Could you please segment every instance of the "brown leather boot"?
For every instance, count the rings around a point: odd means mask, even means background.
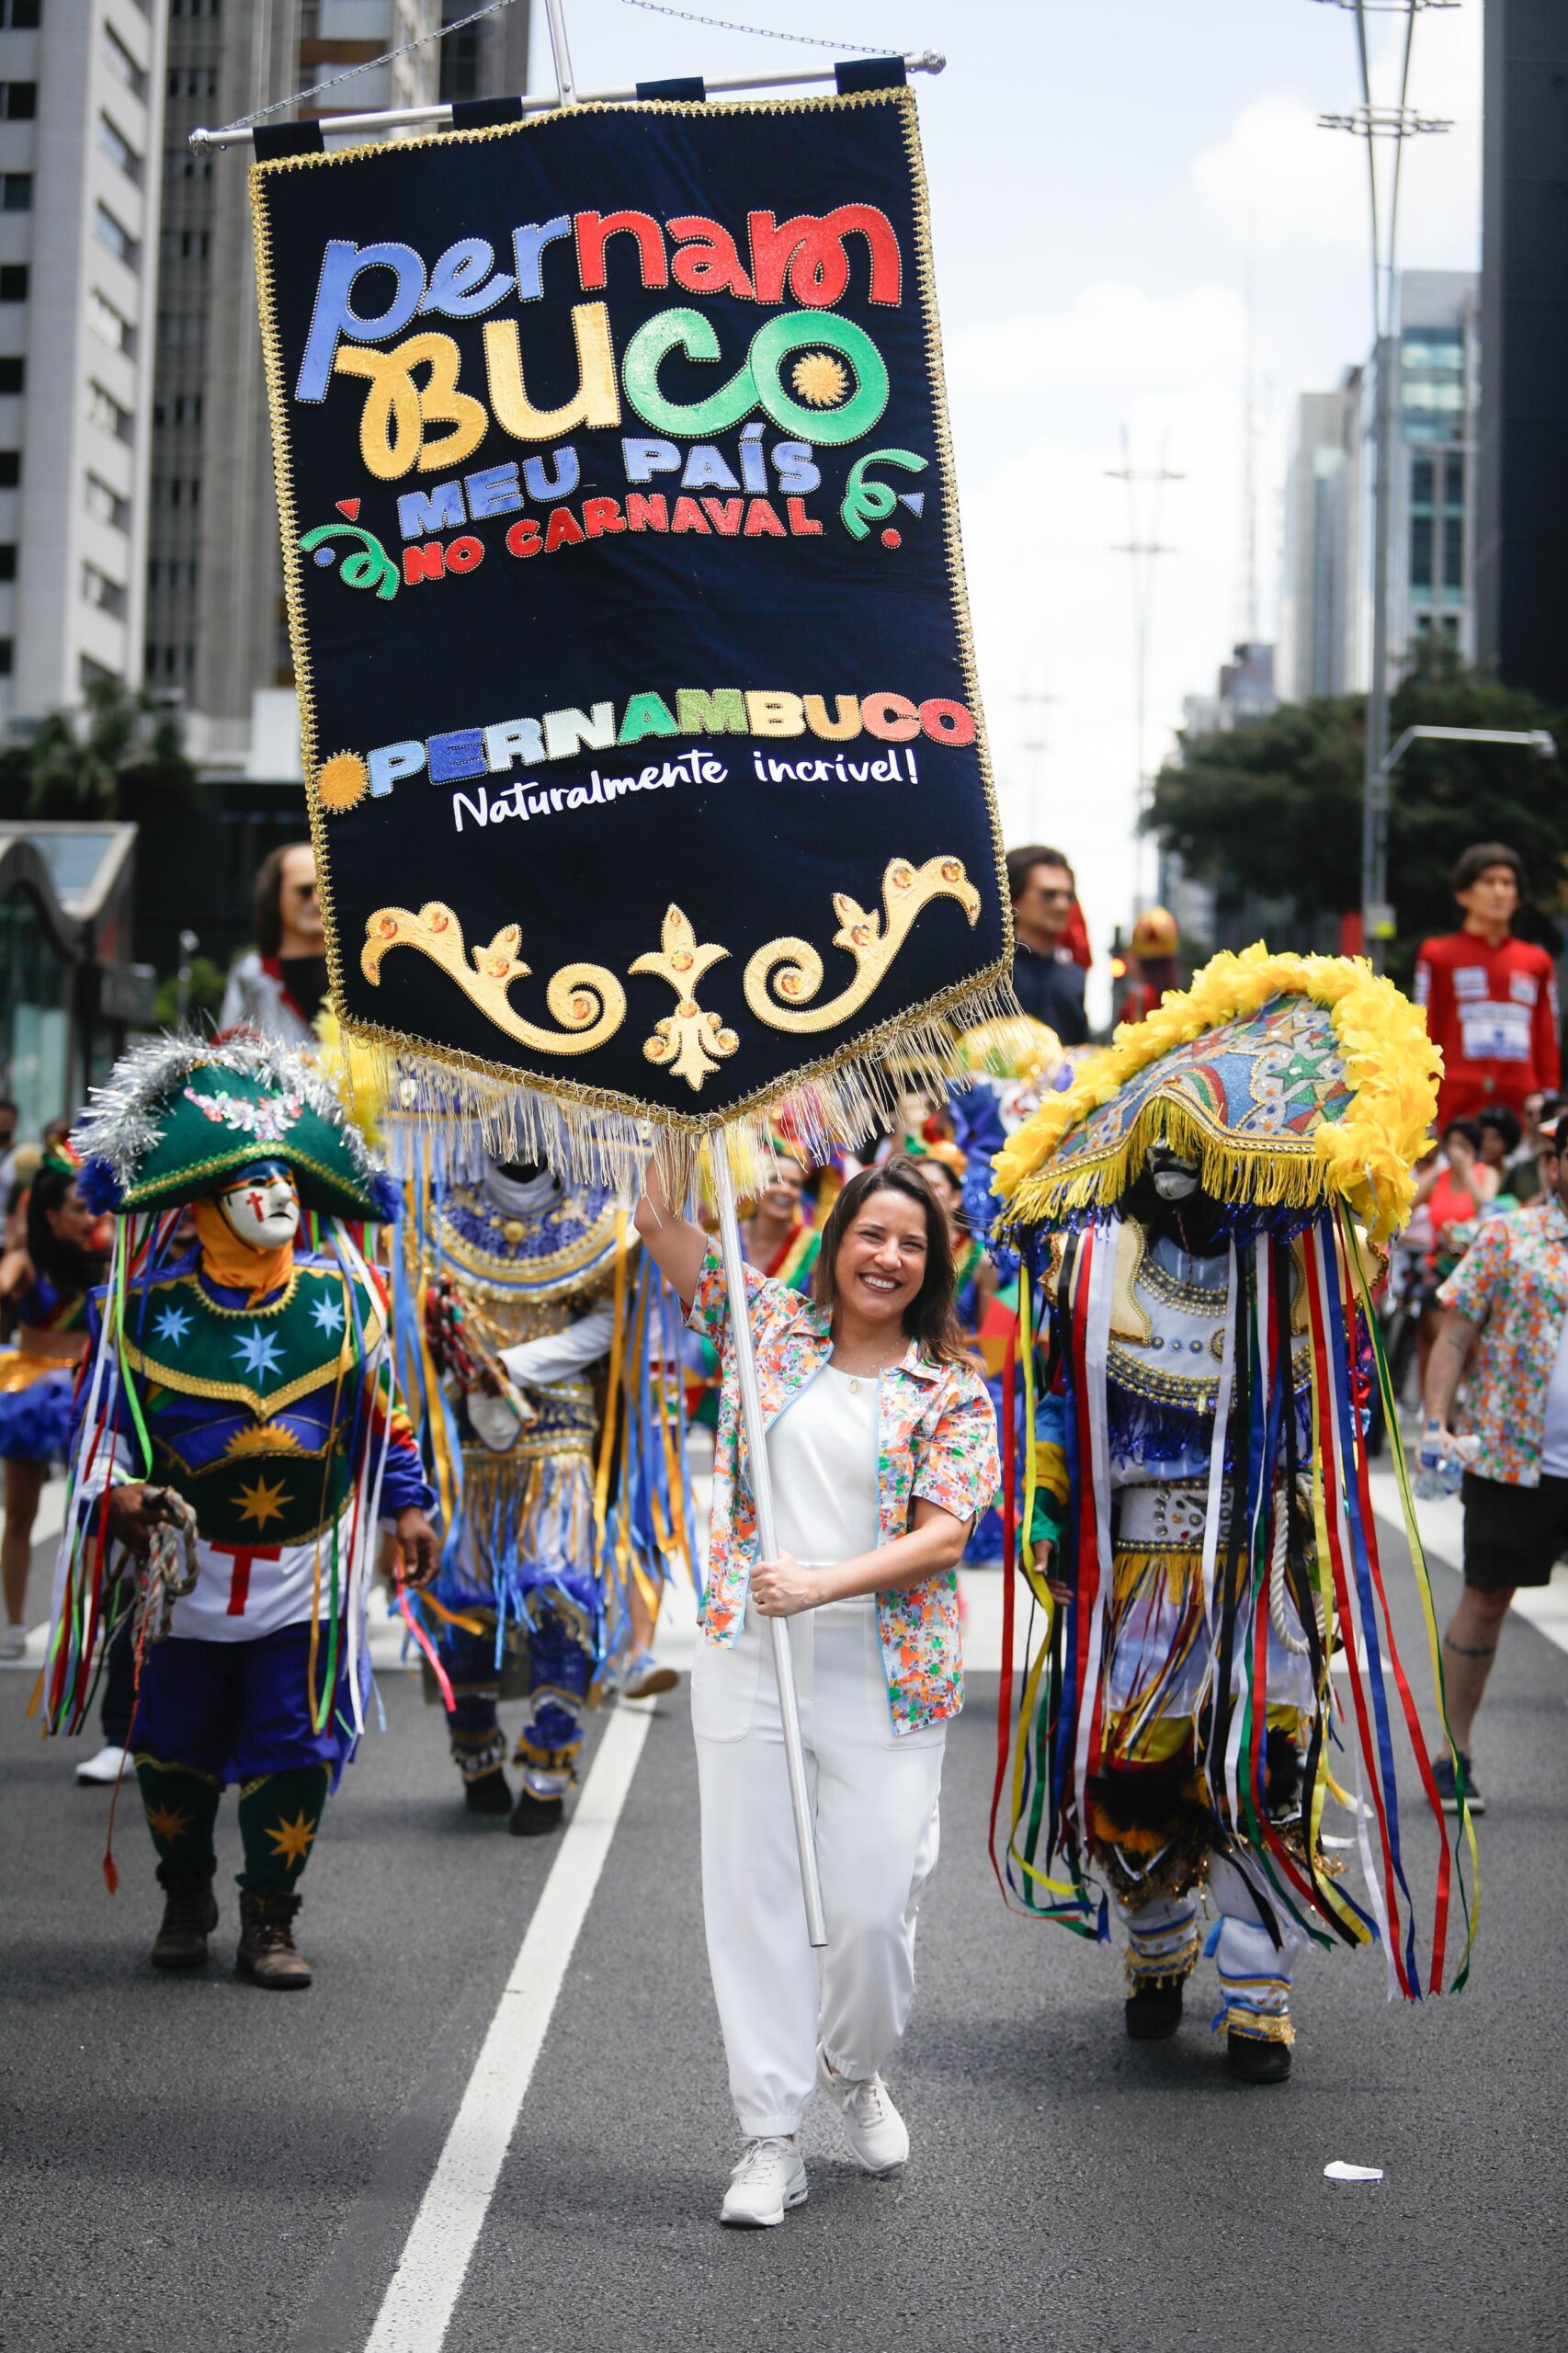
[[[301,1906],[301,1897],[291,1893],[261,1893],[248,1889],[241,1889],[241,1937],[236,1951],[236,1972],[270,1990],[302,1990],[312,1984],[311,1966],[294,1944],[291,1924]]]
[[[214,1864],[209,1864],[203,1872],[179,1871],[165,1862],[158,1863],[156,1876],[165,1893],[164,1917],[150,1957],[154,1966],[165,1971],[191,1970],[203,1966],[209,1958],[208,1938],[218,1922],[218,1908],[213,1893]]]

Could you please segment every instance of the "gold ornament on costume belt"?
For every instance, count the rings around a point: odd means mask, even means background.
[[[451,908],[440,902],[429,902],[415,914],[398,906],[382,907],[368,916],[360,966],[369,983],[380,985],[381,959],[395,947],[415,948],[439,966],[499,1030],[540,1052],[576,1055],[597,1048],[618,1031],[626,1017],[626,995],[618,979],[607,969],[588,962],[563,966],[549,980],[545,1002],[562,1030],[553,1033],[527,1021],[510,1005],[508,992],[513,981],[528,976],[532,968],[517,958],[521,926],[513,923],[499,930],[486,948],[466,951],[460,922]]]
[[[665,980],[676,992],[676,1012],[658,1021],[642,1047],[645,1058],[684,1078],[695,1092],[719,1065],[719,1060],[734,1054],[739,1042],[736,1033],[723,1027],[719,1014],[699,1008],[694,992],[703,974],[731,951],[717,944],[698,945],[690,920],[672,903],[664,917],[661,950],[643,953],[628,968],[631,974],[650,973]]]
[[[833,904],[841,923],[832,943],[850,952],[858,969],[849,985],[825,1005],[812,1006],[824,978],[822,957],[810,941],[783,936],[758,949],[746,964],[744,985],[747,1004],[757,1017],[774,1028],[795,1031],[818,1031],[839,1026],[867,1002],[896,958],[918,914],[934,900],[942,896],[959,901],[971,927],[978,919],[982,903],[960,859],[937,854],[917,868],[903,858],[891,860],[882,880],[884,915],[869,912],[846,893],[835,893]]]

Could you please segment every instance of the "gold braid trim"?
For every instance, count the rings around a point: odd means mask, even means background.
[[[1216,2025],[1216,2032],[1221,2029],[1245,2039],[1291,2045],[1295,2040],[1294,2026],[1288,2014],[1274,2015],[1259,2013],[1228,2005]]]
[[[1142,1956],[1130,1944],[1125,1954],[1126,1980],[1130,1993],[1146,1986],[1164,1984],[1184,1984],[1192,1973],[1201,1950],[1201,1937],[1196,1927],[1188,1938],[1170,1953],[1158,1956]]]

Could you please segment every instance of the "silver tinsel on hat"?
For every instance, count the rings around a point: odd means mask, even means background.
[[[168,1032],[131,1048],[118,1059],[106,1083],[91,1090],[89,1102],[74,1129],[70,1142],[84,1159],[107,1162],[122,1191],[130,1188],[143,1160],[163,1137],[161,1120],[180,1087],[194,1071],[210,1069],[271,1085],[300,1097],[340,1134],[367,1192],[373,1190],[383,1165],[345,1115],[340,1099],[301,1051],[250,1034],[237,1034],[220,1042]]]

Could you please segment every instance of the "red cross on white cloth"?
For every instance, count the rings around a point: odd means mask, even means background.
[[[233,1561],[226,1615],[244,1616],[247,1603],[252,1565],[254,1562],[276,1562],[280,1558],[281,1547],[266,1548],[257,1546],[244,1547],[213,1543],[210,1549],[215,1552],[229,1555]]]

